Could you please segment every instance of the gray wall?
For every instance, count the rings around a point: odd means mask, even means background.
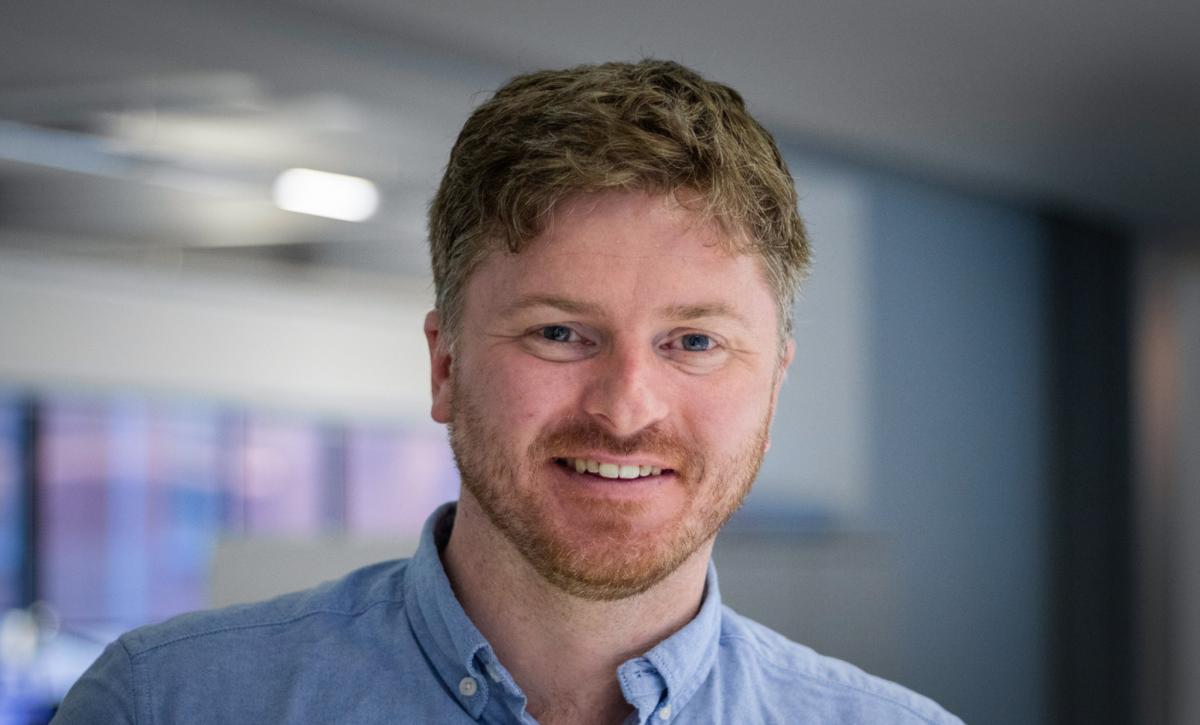
[[[1029,214],[910,182],[881,176],[872,179],[871,234],[873,408],[871,450],[873,519],[895,538],[902,582],[900,627],[905,650],[905,680],[973,723],[1036,723],[1046,721],[1048,505],[1047,310],[1044,289],[1045,243],[1036,220]]]
[[[1198,230],[1180,230],[1144,240],[1140,253],[1136,350],[1137,496],[1138,633],[1139,718],[1148,725],[1192,725],[1200,720],[1200,601],[1200,474],[1200,250]]]
[[[1172,533],[1174,556],[1172,578],[1174,582],[1171,605],[1177,619],[1173,624],[1177,640],[1174,665],[1171,710],[1172,722],[1180,724],[1200,722],[1200,621],[1200,527],[1195,526],[1200,519],[1200,256],[1192,256],[1190,266],[1179,274],[1179,311],[1177,335],[1180,342],[1178,391],[1180,395],[1178,414],[1178,438],[1174,441],[1177,458],[1174,496],[1178,505]]]

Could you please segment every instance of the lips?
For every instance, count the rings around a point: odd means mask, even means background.
[[[573,458],[556,458],[555,462],[567,468],[573,468],[578,474],[588,473],[607,479],[634,479],[660,475],[665,471],[671,471],[657,465],[646,463],[617,463],[588,458]]]

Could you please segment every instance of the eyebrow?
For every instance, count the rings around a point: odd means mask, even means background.
[[[720,302],[714,303],[707,303],[684,305],[673,305],[661,309],[660,314],[669,319],[684,321],[713,317],[724,317],[733,319],[747,325],[747,319],[727,304]]]
[[[511,316],[528,309],[540,307],[552,307],[572,314],[593,315],[601,315],[601,309],[599,305],[575,299],[551,295],[526,295],[519,298],[502,312],[502,316]]]
[[[600,305],[585,301],[561,296],[539,295],[523,295],[501,313],[504,317],[508,317],[528,309],[540,307],[552,307],[571,314],[596,316],[601,317],[605,313]],[[712,317],[725,317],[733,319],[744,324],[748,324],[747,319],[723,302],[670,305],[659,309],[659,315],[671,320],[686,321]]]

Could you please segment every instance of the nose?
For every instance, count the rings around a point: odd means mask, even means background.
[[[620,437],[630,436],[666,418],[669,408],[660,372],[660,362],[652,350],[624,349],[614,347],[596,359],[595,375],[588,385],[584,407],[586,413],[598,421],[613,434]]]

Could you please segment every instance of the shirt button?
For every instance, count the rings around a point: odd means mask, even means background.
[[[477,681],[472,677],[467,676],[461,679],[458,686],[460,694],[466,697],[472,697],[477,693],[478,687]]]
[[[669,704],[663,706],[658,712],[658,718],[664,721],[668,720],[671,716],[671,707]]]

